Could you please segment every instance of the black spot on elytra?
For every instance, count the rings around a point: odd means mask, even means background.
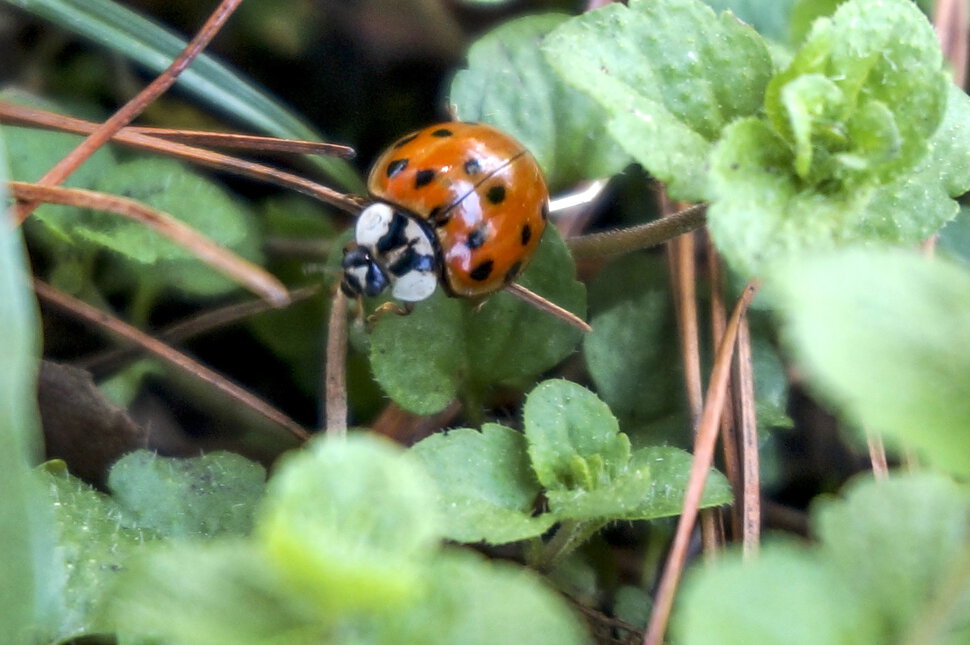
[[[406,158],[392,160],[386,167],[385,173],[388,178],[392,178],[405,169],[409,162],[410,161]]]
[[[418,135],[418,133],[414,133],[401,139],[394,144],[393,144],[392,148],[395,149],[399,148],[413,141]]]
[[[432,136],[442,138],[449,137],[453,135],[452,131],[446,128],[435,129],[431,134]]]
[[[493,269],[493,261],[490,259],[482,262],[475,267],[469,274],[472,279],[476,281],[485,281],[490,275]]]
[[[531,228],[529,224],[525,224],[521,230],[521,244],[524,246],[528,245],[529,241],[530,241],[532,236],[532,232]]]
[[[435,171],[431,169],[424,169],[418,171],[415,176],[414,186],[416,189],[427,185],[434,179]]]
[[[547,220],[549,215],[549,210],[548,201],[544,201],[541,207],[540,213],[543,220]]]
[[[480,248],[485,242],[485,233],[479,229],[474,229],[469,235],[466,242],[468,247],[473,250]]]
[[[489,188],[486,193],[486,197],[490,203],[497,205],[503,202],[506,196],[506,188],[502,185],[496,185]]]
[[[476,174],[481,171],[481,166],[480,162],[476,159],[470,159],[465,162],[464,166],[464,170],[466,174],[471,176]]]
[[[510,269],[507,271],[504,279],[505,283],[509,283],[513,282],[518,275],[520,271],[522,266],[522,262],[515,262]]]

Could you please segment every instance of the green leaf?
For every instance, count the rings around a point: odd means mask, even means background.
[[[105,619],[106,593],[115,583],[130,557],[143,542],[155,539],[153,530],[123,526],[124,511],[117,502],[67,473],[62,464],[50,462],[41,473],[48,495],[48,502],[54,513],[54,526],[57,544],[56,555],[50,565],[59,567],[57,582],[63,595],[62,606],[57,614],[55,636],[58,640],[111,631],[111,623]]]
[[[13,4],[138,62],[154,72],[159,72],[166,68],[185,46],[187,41],[125,7],[108,0],[90,0],[80,3],[69,0],[8,0]],[[227,116],[273,136],[284,138],[319,140],[319,136],[302,120],[261,89],[239,76],[234,70],[203,53],[178,77],[177,86]],[[339,159],[314,156],[309,158],[345,188],[359,192],[363,187],[358,175],[347,162]]]
[[[569,20],[547,37],[542,47],[550,63],[564,78],[602,104],[611,116],[606,126],[617,142],[651,173],[668,184],[668,194],[677,199],[698,201],[709,198],[705,165],[713,142],[718,138],[723,127],[735,119],[756,113],[761,107],[764,91],[772,71],[770,56],[762,39],[751,29],[727,13],[719,17],[698,0],[632,0],[628,7],[618,2]]]
[[[182,221],[221,245],[249,259],[256,259],[259,254],[255,219],[242,203],[235,201],[218,185],[196,174],[181,163],[162,158],[145,158],[121,164],[103,176],[95,188],[103,192],[124,195],[162,211]],[[184,293],[198,295],[216,295],[234,289],[237,285],[200,262],[193,254],[139,223],[108,213],[93,213],[75,233],[106,247],[137,263],[134,268],[142,280],[154,285],[165,285],[177,288]]]
[[[557,520],[553,514],[534,515],[534,507],[541,490],[529,463],[525,438],[520,432],[495,424],[485,424],[480,431],[464,428],[433,434],[415,445],[412,450],[422,461],[426,469],[437,484],[438,503],[445,525],[442,533],[446,538],[461,542],[507,543],[541,535]]]
[[[793,45],[798,45],[802,43],[809,33],[814,22],[818,18],[832,15],[840,4],[846,0],[794,0],[791,10],[790,22],[788,26],[788,42]]]
[[[483,36],[471,46],[468,56],[468,69],[457,72],[451,85],[450,98],[461,120],[481,120],[492,124],[513,135],[523,143],[538,160],[553,188],[570,186],[578,181],[615,174],[630,162],[628,157],[605,132],[605,110],[587,96],[569,86],[555,73],[541,53],[540,46],[545,36],[569,17],[562,14],[547,14],[521,18],[504,24]]]
[[[203,543],[183,543],[153,550],[129,561],[126,571],[113,596],[111,612],[115,624],[128,637],[142,637],[136,643],[179,643],[185,645],[313,645],[330,641],[325,639],[326,630],[272,568],[256,545],[239,539],[226,539]]]
[[[226,452],[214,452],[195,458],[164,458],[146,450],[139,450],[125,456],[112,466],[107,483],[113,496],[136,526],[153,530],[166,537],[211,537],[222,534],[245,535],[251,528],[255,507],[263,492],[265,476],[263,467],[239,455]]]
[[[772,277],[787,336],[810,382],[839,407],[848,418],[862,426],[885,434],[921,451],[929,460],[954,473],[970,474],[970,275],[963,269],[942,261],[933,262],[904,252],[850,250],[796,263]]]
[[[514,564],[497,561],[488,561],[471,552],[449,549],[441,552],[434,560],[428,572],[430,592],[427,598],[404,617],[403,625],[393,622],[380,629],[384,637],[370,641],[377,643],[401,642],[434,645],[493,645],[501,643],[514,643],[518,645],[588,645],[590,641],[576,615],[557,592],[550,588],[533,572]]]
[[[613,477],[623,471],[630,457],[630,440],[618,430],[617,422],[606,405],[593,394],[581,386],[564,380],[549,380],[538,385],[529,395],[524,406],[523,413],[529,455],[539,481],[549,490],[590,490],[609,485]]]
[[[3,492],[3,501],[0,505],[0,583],[0,642],[18,643],[42,640],[36,628],[46,620],[56,620],[58,599],[55,579],[51,519],[40,488],[29,466],[42,454],[40,426],[36,405],[36,384],[39,347],[37,334],[38,322],[35,302],[30,290],[26,260],[19,229],[9,226],[0,226],[0,321],[6,341],[0,350],[0,488]],[[3,130],[0,134],[0,203],[6,204],[7,154]]]
[[[371,334],[370,357],[375,378],[396,403],[415,414],[431,414],[442,409],[458,395],[479,399],[494,385],[527,383],[561,361],[573,351],[579,339],[579,332],[562,321],[523,302],[508,293],[493,294],[479,308],[467,301],[445,297],[441,289],[428,300],[417,304],[409,316],[383,316]],[[574,313],[585,311],[585,289],[572,278],[576,270],[571,256],[556,232],[549,226],[534,258],[519,283]]]
[[[778,545],[763,548],[756,559],[744,560],[737,556],[722,558],[715,566],[699,569],[685,580],[672,626],[677,642],[683,645],[854,645],[867,645],[880,642],[865,602],[845,585],[845,579],[836,568],[803,551]]]
[[[440,532],[431,491],[433,486],[412,456],[383,441],[364,435],[353,435],[345,441],[319,440],[309,448],[288,457],[271,480],[266,499],[259,517],[257,533],[272,564],[290,586],[307,599],[327,621],[337,612],[359,609],[385,611],[415,598],[424,589],[423,572]]]
[[[684,495],[693,461],[689,453],[674,447],[658,446],[636,450],[622,470],[614,476],[609,486],[589,490],[577,489],[569,490],[557,489],[547,491],[551,511],[560,519],[613,521],[618,520],[647,520],[678,515],[682,512]],[[701,502],[701,508],[730,503],[733,498],[729,484],[724,476],[713,469],[709,475]]]
[[[779,42],[787,41],[789,19],[793,9],[797,4],[799,0],[705,0],[705,3],[718,13],[729,11],[740,19],[754,27],[761,35]]]
[[[883,634],[873,642],[901,642],[898,635],[912,633],[913,626],[928,620],[935,610],[934,603],[943,600],[954,609],[950,615],[938,621],[944,632],[954,628],[953,621],[964,630],[964,639],[970,632],[970,548],[970,495],[965,488],[936,473],[896,476],[886,482],[876,483],[867,478],[858,478],[847,492],[845,501],[823,500],[813,509],[813,526],[824,547],[823,555],[846,574],[846,584],[880,619]],[[929,639],[917,642],[966,642]]]
[[[936,643],[951,645],[967,642],[970,631],[970,497],[967,488],[935,474],[894,477],[883,483],[864,477],[850,486],[844,500],[829,500],[812,508],[812,519],[821,543],[817,546],[788,543],[770,545],[755,559],[726,558],[715,565],[698,569],[686,579],[674,624],[678,642],[688,645],[729,645],[755,643],[770,645],[867,645],[871,643]]]
[[[816,20],[808,37],[787,68],[774,77],[768,87],[764,105],[770,122],[796,149],[796,160],[811,159],[809,166],[796,165],[797,174],[812,186],[834,181],[855,185],[862,183],[882,184],[909,171],[927,153],[927,141],[940,123],[946,103],[947,82],[942,70],[942,56],[932,26],[910,0],[851,0],[841,5],[832,17]],[[813,79],[812,85],[828,84],[826,91],[804,91],[805,79]]]
[[[621,426],[635,436],[635,430],[677,409],[682,402],[679,352],[675,343],[668,342],[674,332],[673,304],[670,300],[666,264],[663,259],[631,254],[611,263],[598,273],[589,289],[596,299],[592,304],[595,312],[591,320],[593,330],[584,337],[583,354],[596,390],[619,420]]]

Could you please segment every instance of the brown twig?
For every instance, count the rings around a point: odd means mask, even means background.
[[[122,129],[134,133],[189,145],[255,151],[328,156],[352,160],[356,154],[352,147],[338,144],[302,140],[284,139],[256,135],[136,126],[129,126]]]
[[[531,305],[551,315],[583,332],[587,333],[592,331],[592,327],[581,318],[575,314],[541,296],[521,285],[517,283],[509,283],[504,290]]]
[[[323,421],[327,437],[345,437],[347,432],[347,419],[348,409],[346,383],[347,328],[348,300],[339,287],[333,294],[327,336],[324,394],[325,415]]]
[[[867,431],[866,436],[867,446],[874,478],[878,481],[884,481],[888,479],[889,473],[888,462],[884,444],[880,434],[873,432]]]
[[[182,159],[198,165],[264,182],[301,193],[329,204],[351,214],[359,212],[362,203],[358,199],[294,174],[263,164],[239,159],[229,155],[165,140],[139,133],[136,129],[126,127],[115,133],[112,138],[114,142],[134,148]],[[0,122],[18,124],[88,135],[97,129],[98,124],[74,118],[0,101]]]
[[[286,430],[289,434],[301,441],[306,441],[310,436],[303,427],[278,410],[225,377],[162,342],[116,318],[50,286],[43,282],[35,279],[32,286],[39,297],[49,304],[91,324],[99,330],[126,343],[137,345],[164,362],[204,382],[208,383],[240,403]]]
[[[737,349],[732,380],[733,402],[741,437],[743,495],[741,499],[742,517],[741,535],[743,552],[746,557],[752,556],[758,551],[760,543],[761,515],[760,466],[752,357],[749,325],[746,317],[739,321],[737,335]]]
[[[933,16],[933,22],[941,48],[952,69],[952,79],[958,87],[963,88],[967,79],[968,51],[970,36],[968,32],[970,25],[966,0],[938,0],[935,4]]]
[[[13,197],[28,202],[68,205],[105,211],[120,215],[149,227],[192,253],[200,260],[208,264],[230,279],[242,285],[275,306],[280,307],[289,303],[289,294],[285,286],[274,276],[261,267],[239,256],[214,242],[183,222],[165,213],[130,199],[114,195],[81,189],[39,185],[13,181],[8,184]]]
[[[205,48],[243,0],[222,0],[201,28],[183,50],[164,71],[139,93],[117,111],[38,180],[37,184],[51,186],[60,184],[99,148],[112,138],[116,132],[129,123],[170,87],[174,84],[178,77]],[[18,223],[22,223],[41,202],[36,201],[18,202],[16,209]]]
[[[216,329],[222,328],[249,317],[271,310],[273,307],[263,300],[251,300],[203,312],[160,330],[154,336],[161,341],[171,344],[180,342]],[[141,354],[136,348],[113,348],[73,362],[73,366],[86,370],[97,379],[113,372]],[[291,304],[307,299],[319,293],[320,286],[307,286],[289,292]]]
[[[683,511],[679,519],[670,553],[665,564],[647,630],[643,641],[644,645],[662,645],[676,590],[684,567],[691,534],[697,515],[705,484],[712,464],[719,424],[719,418],[723,410],[734,348],[740,321],[757,289],[757,284],[752,282],[745,287],[728,323],[724,337],[718,347],[708,387],[706,400],[694,446],[694,458],[688,483],[684,498]]]

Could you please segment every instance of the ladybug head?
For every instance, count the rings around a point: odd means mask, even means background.
[[[379,294],[389,286],[390,280],[384,269],[374,259],[366,248],[356,245],[351,245],[345,250],[342,262],[343,276],[340,286],[345,295],[351,298],[363,296],[373,297]]]

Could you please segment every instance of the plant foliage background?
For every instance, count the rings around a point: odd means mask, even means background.
[[[0,546],[0,642],[67,642],[83,637],[122,643],[620,643],[639,637],[690,470],[691,421],[686,407],[667,262],[655,249],[577,263],[563,236],[642,223],[657,217],[657,181],[673,200],[709,202],[707,231],[736,284],[758,276],[764,287],[751,317],[767,545],[752,561],[733,555],[693,564],[680,595],[669,640],[676,643],[965,643],[970,637],[970,337],[970,241],[965,194],[970,188],[970,100],[952,81],[928,19],[934,3],[905,0],[632,0],[585,13],[573,2],[366,0],[358,3],[249,0],[181,84],[144,114],[142,123],[167,127],[241,130],[350,143],[357,159],[274,159],[339,190],[361,194],[369,160],[404,132],[451,116],[494,123],[531,148],[558,193],[610,177],[605,194],[579,218],[566,213],[548,232],[521,283],[591,321],[593,333],[580,333],[502,293],[477,306],[437,294],[409,315],[351,327],[347,374],[353,431],[345,442],[318,437],[299,448],[203,384],[149,359],[108,357],[104,338],[34,300],[29,275],[150,331],[246,298],[236,286],[138,224],[74,207],[43,206],[18,230],[0,227],[0,319],[8,339],[0,348]],[[81,167],[67,185],[127,196],[172,214],[244,257],[266,266],[292,287],[322,285],[315,297],[182,342],[180,346],[309,427],[317,426],[329,296],[352,218],[304,197],[118,147],[105,147]],[[196,2],[9,0],[0,4],[1,100],[98,120],[143,86],[212,8]],[[73,135],[0,125],[0,193],[9,179],[34,181],[78,141]],[[865,433],[883,436],[896,469],[885,483],[866,473]],[[726,477],[710,472],[702,505],[723,507],[733,496]],[[935,258],[919,252],[920,242],[936,234]]]

